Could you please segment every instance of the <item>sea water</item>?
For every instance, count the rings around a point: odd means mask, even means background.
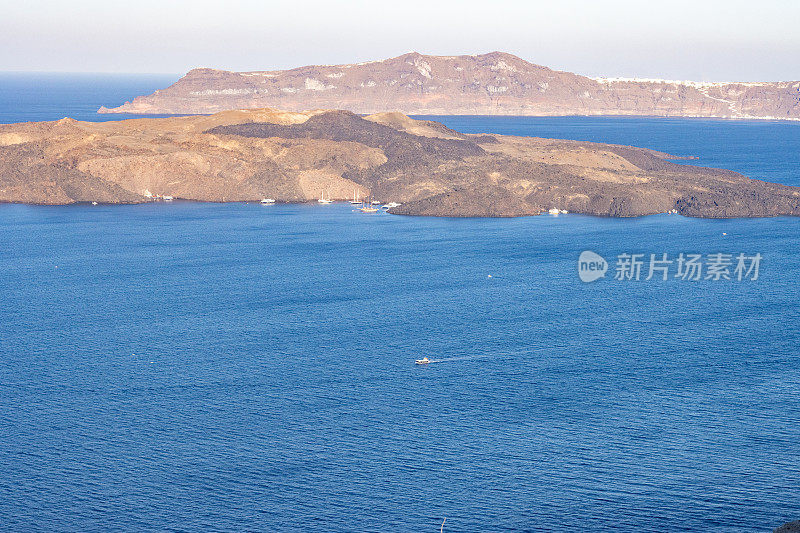
[[[346,205],[207,204],[176,202],[132,206],[0,206],[0,521],[6,531],[208,530],[321,531],[437,531],[446,516],[444,531],[614,530],[619,531],[765,531],[800,516],[800,256],[800,221],[793,218],[705,220],[663,215],[621,220],[571,215],[500,219],[459,219],[365,215]],[[438,117],[455,129],[639,144],[780,182],[798,183],[799,125],[675,119]],[[681,253],[762,255],[757,278],[687,280],[642,274],[639,280],[614,280],[617,257],[625,253],[677,257]],[[589,284],[578,279],[578,255],[590,249],[609,261],[606,277]],[[20,120],[63,115],[64,97],[45,110],[14,106],[4,93],[2,115]],[[98,95],[91,107],[119,103],[142,91],[138,84],[113,95]],[[441,362],[422,367],[413,363],[424,355]]]

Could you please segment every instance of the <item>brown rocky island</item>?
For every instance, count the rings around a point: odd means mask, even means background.
[[[493,135],[466,135],[435,122],[414,120],[398,113],[382,113],[363,117],[344,111],[284,112],[264,109],[223,112],[208,116],[137,119],[98,123],[65,119],[55,122],[0,125],[0,201],[39,204],[66,204],[78,202],[139,203],[161,196],[200,201],[257,201],[268,196],[280,202],[312,202],[323,194],[335,200],[351,199],[355,191],[382,201],[403,203],[390,211],[397,214],[444,216],[530,216],[553,208],[601,216],[636,216],[674,211],[693,217],[741,217],[800,215],[800,189],[750,179],[735,172],[672,163],[669,155],[642,148],[573,141]]]
[[[236,72],[204,68],[193,70],[170,86],[112,109],[100,108],[101,113],[171,114],[207,114],[230,109],[273,108],[295,111],[313,108],[344,109],[364,114],[395,110],[412,115],[515,115],[544,116],[585,115],[620,115],[800,120],[800,81],[707,83],[703,82],[613,78],[591,78],[534,64],[508,53],[494,52],[480,55],[436,56],[411,53],[385,60],[354,64],[305,66],[287,70]]]

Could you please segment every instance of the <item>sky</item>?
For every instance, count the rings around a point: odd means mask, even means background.
[[[621,0],[481,0],[371,1],[142,0],[126,2],[91,0],[58,1],[34,0],[20,1],[0,0],[0,71],[21,71],[183,73],[198,66],[232,70],[272,70],[312,64],[350,63],[393,57],[411,51],[436,55],[478,54],[497,50],[512,53],[534,63],[591,76],[645,77],[705,81],[783,81],[800,79],[800,2],[796,0],[672,0],[668,2]]]

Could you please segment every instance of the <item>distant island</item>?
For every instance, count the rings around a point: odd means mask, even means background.
[[[363,114],[394,110],[408,114],[455,115],[521,115],[526,116],[615,115],[800,120],[800,81],[711,83],[646,79],[592,78],[539,66],[507,53],[494,52],[481,55],[457,56],[434,56],[411,53],[394,58],[364,63],[327,66],[305,66],[289,70],[236,72],[203,68],[193,70],[169,87],[111,109],[101,108],[100,113],[168,114],[208,114],[226,110],[270,107],[293,111],[309,109],[344,109]]]
[[[299,113],[265,109],[221,112],[216,115],[141,119],[96,123],[65,120],[0,126],[0,202],[67,204],[78,202],[139,203],[166,197],[211,202],[256,201],[267,198],[282,202],[308,202],[322,197],[345,201],[355,196],[402,204],[391,209],[392,214],[490,217],[534,215],[554,209],[595,215],[623,217],[673,212],[695,217],[750,217],[800,214],[800,188],[752,180],[734,172],[672,163],[668,154],[640,148],[585,142],[508,136],[462,134],[436,122],[415,120],[398,113],[383,113],[362,117],[347,111],[318,111]]]

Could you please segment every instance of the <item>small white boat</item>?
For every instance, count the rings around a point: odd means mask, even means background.
[[[380,201],[374,200],[370,203],[373,205],[380,205],[381,203]]]
[[[423,357],[423,359],[417,360],[416,359],[415,364],[420,365],[425,365],[430,363],[431,362],[427,357]]]
[[[548,213],[552,215],[558,215],[560,212],[560,210],[556,208],[553,208],[549,209]]]
[[[562,210],[564,209],[560,210],[560,213],[562,214],[566,214],[569,212],[566,210]]]
[[[92,201],[92,205],[95,206],[99,204],[95,201]]]
[[[401,204],[397,202],[390,202],[388,203],[383,205],[382,208],[385,209],[390,209],[396,207],[398,207],[403,204]]]
[[[261,204],[274,204],[275,202],[275,200],[271,198],[265,198],[260,201]]]
[[[329,204],[333,202],[333,201],[329,199],[325,199],[324,192],[324,190],[320,199],[318,199],[318,203],[323,204]]]
[[[175,198],[174,197],[169,195],[165,195],[161,198],[165,201],[171,201]]]

